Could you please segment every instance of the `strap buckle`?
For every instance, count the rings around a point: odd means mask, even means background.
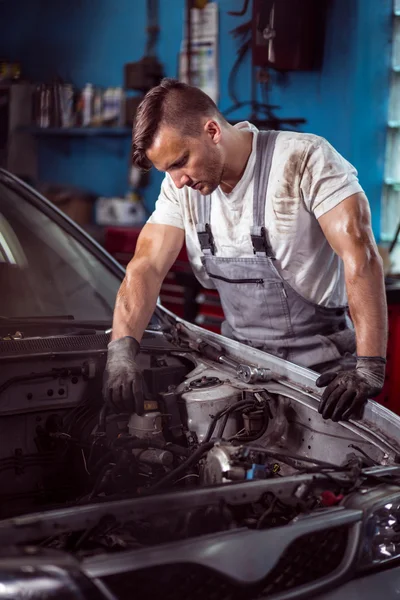
[[[254,254],[264,253],[270,258],[274,258],[271,246],[269,242],[267,237],[267,233],[265,227],[260,227],[260,235],[251,234],[251,238],[253,249]]]
[[[204,253],[205,250],[210,250],[212,255],[216,254],[215,253],[215,247],[214,238],[209,223],[205,223],[205,231],[198,232],[198,237],[201,249]]]

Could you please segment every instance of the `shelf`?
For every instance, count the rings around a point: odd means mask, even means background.
[[[60,128],[51,128],[27,127],[23,129],[35,136],[39,136],[65,137],[126,137],[131,136],[133,130],[129,127],[88,127]]]
[[[388,127],[391,129],[396,129],[400,128],[400,120],[390,120],[392,121],[388,121]]]

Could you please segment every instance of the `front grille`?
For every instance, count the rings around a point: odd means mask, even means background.
[[[343,558],[347,544],[348,534],[347,526],[318,532],[302,536],[291,544],[268,576],[263,586],[263,594],[269,594],[281,592],[315,581],[332,573],[340,564]]]
[[[347,545],[348,533],[347,527],[339,527],[302,536],[290,544],[273,569],[263,581],[255,585],[243,586],[235,583],[212,570],[202,566],[191,564],[174,564],[148,568],[125,574],[114,575],[104,578],[104,582],[118,598],[133,597],[166,600],[234,600],[250,600],[288,591],[327,576],[340,566]],[[239,562],[241,557],[235,557]]]

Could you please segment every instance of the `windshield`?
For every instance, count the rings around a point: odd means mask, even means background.
[[[0,315],[8,317],[17,317],[71,315],[80,320],[111,319],[116,296],[121,280],[83,246],[20,194],[7,186],[0,180]]]

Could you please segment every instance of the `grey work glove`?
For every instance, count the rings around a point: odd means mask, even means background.
[[[327,386],[323,393],[319,406],[318,411],[324,419],[332,419],[333,421],[346,420],[351,416],[358,416],[362,408],[370,397],[372,398],[379,394],[383,387],[385,375],[385,370],[386,360],[381,357],[358,357],[356,365],[354,369],[345,371],[341,370],[334,372],[328,372],[321,375],[316,382],[317,387],[323,387]]]
[[[113,412],[119,413],[124,412],[126,413],[142,415],[144,411],[144,383],[141,370],[135,360],[140,348],[138,341],[134,337],[127,336],[113,341],[108,344],[108,356],[103,379],[103,393],[104,399]]]

